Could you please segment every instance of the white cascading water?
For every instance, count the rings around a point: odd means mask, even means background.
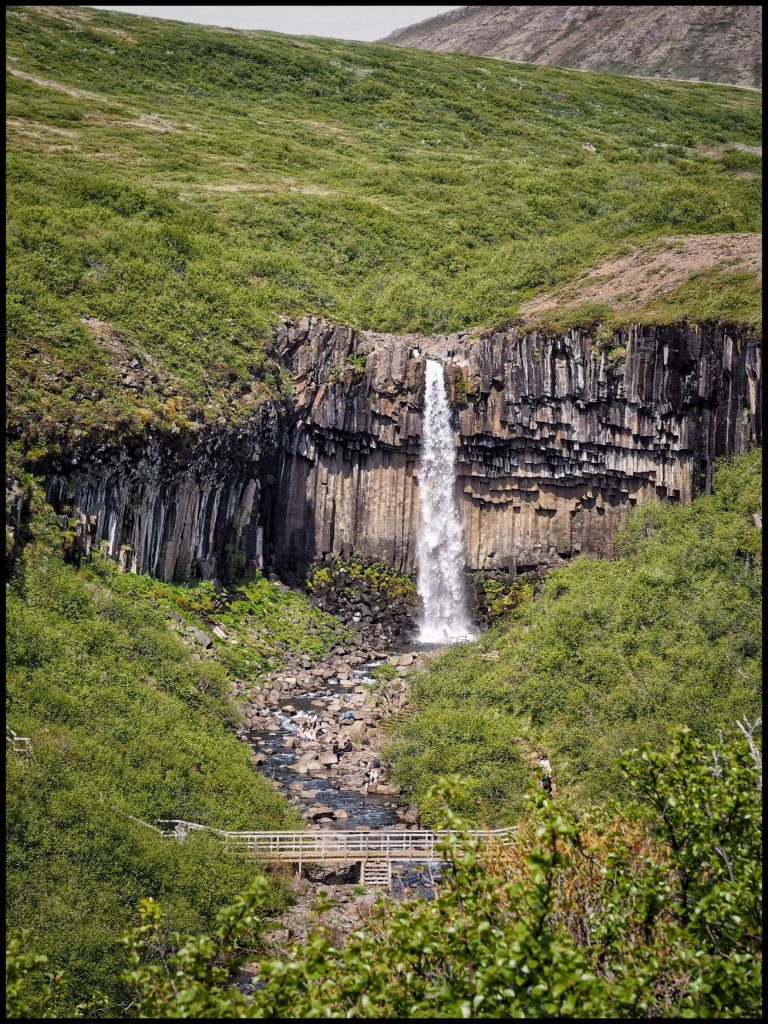
[[[421,643],[440,643],[470,632],[462,576],[465,560],[462,526],[455,497],[455,451],[442,365],[439,361],[427,359],[421,459],[419,483],[420,523],[417,539],[418,593],[422,603],[422,618],[419,639]]]

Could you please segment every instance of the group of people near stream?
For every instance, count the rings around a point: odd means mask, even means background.
[[[305,714],[299,711],[295,717],[303,716],[304,720],[296,724],[296,735],[302,741],[312,743],[318,742],[320,736],[329,732],[329,728],[317,713]],[[362,791],[367,794],[371,786],[375,787],[378,782],[381,770],[381,760],[375,756],[367,765],[365,783]],[[353,746],[351,739],[347,738],[342,745],[337,737],[331,744],[331,752],[337,757],[337,764],[344,755],[352,752]]]
[[[251,694],[246,709],[243,736],[249,739],[262,769],[310,821],[310,828],[344,821],[347,828],[416,827],[419,812],[414,804],[401,803],[399,788],[391,783],[382,764],[380,723],[400,710],[407,699],[408,685],[404,677],[434,652],[393,654],[381,651],[351,651],[337,648],[317,662],[302,654],[270,673]],[[549,798],[556,796],[552,767],[545,751],[531,750],[529,764]],[[385,660],[394,667],[400,679],[392,679],[385,690],[371,688],[369,670]],[[332,795],[333,790],[340,794],[359,794],[363,801]],[[367,803],[372,795],[376,803]]]

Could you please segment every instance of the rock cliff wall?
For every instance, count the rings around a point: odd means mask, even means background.
[[[265,404],[258,414],[234,432],[212,427],[193,442],[170,434],[153,434],[141,444],[135,440],[123,446],[80,451],[74,459],[65,454],[58,464],[49,466],[45,476],[46,496],[56,509],[74,520],[79,553],[87,555],[93,546],[100,546],[127,571],[147,573],[168,580],[199,576],[234,575],[263,565],[265,522],[271,510],[270,493],[278,470],[277,457],[283,446],[283,409]]]
[[[575,329],[559,338],[507,329],[481,335],[420,336],[354,332],[314,318],[286,324],[277,337],[278,349],[294,379],[295,396],[290,445],[282,464],[272,543],[273,557],[285,572],[297,571],[313,554],[361,552],[390,560],[399,570],[412,570],[418,513],[418,459],[426,355],[442,359],[455,411],[460,506],[464,517],[468,567],[520,570],[557,564],[581,552],[611,557],[616,529],[627,508],[639,501],[667,497],[682,501],[711,486],[713,459],[760,442],[761,352],[756,339],[707,327],[636,328],[616,335],[609,355],[596,353],[592,337]]]
[[[314,557],[329,553],[384,558],[402,572],[414,568],[425,356],[442,359],[452,401],[458,457],[457,490],[465,526],[468,568],[520,571],[555,565],[581,552],[611,557],[616,529],[627,508],[637,502],[668,497],[683,501],[710,487],[713,459],[760,442],[761,352],[758,340],[733,331],[685,326],[638,328],[615,335],[611,352],[599,354],[590,335],[573,329],[560,338],[511,329],[430,337],[358,332],[313,317],[286,323],[276,337],[277,352],[294,379],[292,402],[268,405],[236,431],[213,427],[193,441],[168,434],[114,447],[66,453],[45,468],[46,494],[57,510],[75,519],[81,552],[100,544],[128,570],[152,573],[164,579],[235,574],[258,566],[298,580]]]

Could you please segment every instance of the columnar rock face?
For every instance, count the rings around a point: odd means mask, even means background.
[[[258,415],[235,432],[212,428],[192,446],[170,435],[154,435],[142,444],[87,452],[46,475],[46,496],[57,509],[67,511],[74,520],[81,554],[88,554],[92,546],[99,545],[127,571],[148,573],[166,580],[240,572],[263,565],[265,515],[271,504],[267,495],[275,478],[275,460],[283,441],[280,411],[266,404]]]
[[[468,567],[519,570],[556,565],[578,553],[611,557],[616,529],[627,508],[642,500],[668,498],[687,502],[695,491],[710,489],[713,459],[760,442],[760,347],[755,339],[714,329],[690,327],[637,328],[615,335],[609,355],[597,353],[592,337],[573,329],[560,338],[508,329],[481,335],[419,336],[354,332],[314,318],[286,324],[278,336],[278,349],[294,377],[295,397],[290,449],[285,453],[271,544],[273,560],[285,571],[297,571],[313,554],[360,552],[386,558],[402,570],[412,570],[418,509],[418,463],[426,356],[442,360],[453,404],[458,460],[458,489],[465,527]]]
[[[45,468],[47,494],[57,510],[75,519],[82,553],[99,543],[127,569],[166,578],[235,575],[257,566],[299,580],[311,559],[329,553],[384,558],[402,572],[414,569],[419,503],[419,463],[426,356],[444,364],[457,448],[457,495],[465,528],[467,567],[519,571],[558,564],[579,553],[612,556],[616,529],[627,508],[639,501],[667,498],[683,501],[711,486],[713,459],[760,442],[761,353],[758,341],[734,331],[686,326],[635,329],[615,335],[611,352],[599,354],[591,336],[573,329],[560,338],[511,329],[430,337],[358,332],[313,317],[286,323],[276,337],[277,351],[293,378],[293,401],[267,404],[241,428],[211,428],[193,441],[168,434],[109,448],[66,453]]]

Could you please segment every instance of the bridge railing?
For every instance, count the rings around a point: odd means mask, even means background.
[[[410,855],[434,859],[441,839],[456,833],[450,831],[386,830],[367,832],[328,830],[313,832],[238,832],[221,830],[177,819],[163,819],[158,824],[174,828],[161,830],[164,836],[182,839],[192,831],[208,831],[219,837],[231,852],[245,852],[267,859],[289,859],[293,856],[307,858],[315,856],[321,860],[348,857],[352,859],[371,855],[388,859],[404,859]],[[492,839],[503,844],[511,841],[515,828],[491,830],[473,830],[469,835],[485,839]]]

